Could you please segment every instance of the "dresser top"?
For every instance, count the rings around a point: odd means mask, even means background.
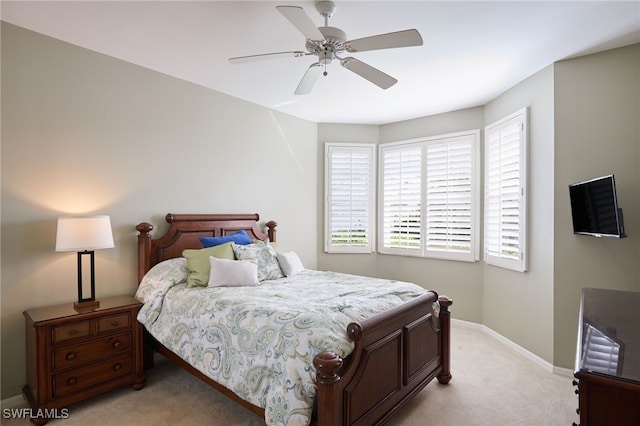
[[[26,310],[24,313],[25,317],[30,318],[34,323],[64,319],[71,319],[71,317],[96,313],[97,314],[104,313],[109,310],[135,305],[140,305],[140,302],[130,295],[117,296],[99,299],[100,306],[95,309],[79,312],[75,310],[72,302],[53,306],[48,306]]]
[[[640,292],[587,288],[583,289],[580,313],[579,334],[576,362],[576,370],[605,375],[640,383]]]

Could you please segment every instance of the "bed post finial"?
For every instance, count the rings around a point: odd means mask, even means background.
[[[325,351],[316,355],[313,360],[314,367],[316,368],[317,372],[318,383],[325,384],[331,384],[340,380],[340,376],[337,373],[338,369],[342,366],[343,361],[341,357],[333,352]]]
[[[140,283],[145,274],[148,270],[150,266],[150,260],[148,254],[150,250],[151,240],[151,235],[150,233],[154,227],[151,223],[143,222],[136,226],[136,230],[139,232],[138,237],[138,283]]]
[[[276,221],[270,220],[272,221],[267,222],[266,225],[268,229],[267,233],[269,238],[269,241],[274,242],[276,241],[276,229],[277,225],[278,225]]]

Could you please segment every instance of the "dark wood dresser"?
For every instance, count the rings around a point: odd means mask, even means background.
[[[614,290],[587,288],[583,290],[581,303],[575,373],[579,405],[580,425],[615,426],[640,425],[640,293]]]
[[[77,312],[71,303],[28,310],[23,313],[26,319],[27,383],[22,391],[34,412],[64,407],[125,385],[130,385],[138,391],[145,385],[145,375],[143,368],[142,345],[143,341],[142,326],[136,319],[138,311],[142,305],[130,295],[101,299],[98,309],[86,312]],[[33,424],[45,424],[47,418],[31,418]]]

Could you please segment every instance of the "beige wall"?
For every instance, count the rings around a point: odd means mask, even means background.
[[[636,45],[560,62],[555,65],[555,175],[553,191],[555,200],[554,217],[554,241],[556,257],[554,268],[554,364],[562,366],[573,366],[576,342],[577,320],[581,289],[587,287],[640,291],[640,45]],[[568,190],[569,184],[611,173],[615,174],[619,203],[623,210],[628,239],[617,239],[573,235]]]
[[[136,223],[148,220],[157,226],[156,235],[165,230],[165,213],[259,213],[263,221],[274,219],[280,223],[278,238],[280,246],[298,251],[306,267],[316,267],[317,227],[316,197],[317,177],[317,124],[288,116],[158,73],[2,23],[2,253],[1,264],[2,380],[1,399],[20,394],[26,376],[23,310],[50,304],[72,302],[76,297],[76,254],[54,252],[57,215],[72,213],[98,213],[111,215],[116,248],[96,251],[97,297],[134,292],[136,287]]]

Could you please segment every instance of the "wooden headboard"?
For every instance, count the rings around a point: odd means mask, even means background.
[[[152,224],[144,222],[137,225],[138,237],[138,283],[142,280],[147,271],[156,264],[165,260],[182,256],[182,251],[186,249],[199,249],[203,247],[198,237],[214,237],[232,234],[241,230],[245,230],[251,238],[275,242],[277,222],[273,221],[266,222],[267,234],[258,228],[259,214],[174,214],[168,213],[165,219],[170,225],[166,234],[153,240],[150,233],[154,228]]]

